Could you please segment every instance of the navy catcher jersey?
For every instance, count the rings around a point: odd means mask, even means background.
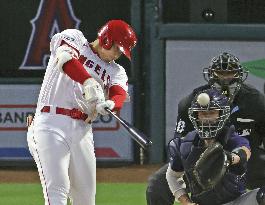
[[[242,85],[238,93],[237,93],[231,106],[231,114],[229,119],[231,123],[235,126],[236,131],[239,135],[248,139],[251,147],[252,155],[248,163],[248,172],[247,176],[248,180],[248,188],[254,188],[259,187],[265,184],[265,151],[264,147],[265,143],[265,99],[264,95],[252,86],[247,84],[242,84]],[[192,93],[181,100],[178,105],[178,114],[175,132],[175,137],[180,136],[184,136],[190,131],[194,130],[193,126],[188,116],[188,110],[195,95],[200,91],[210,88],[210,85],[205,85],[194,89]]]
[[[169,144],[170,161],[170,165],[173,170],[177,172],[184,172],[186,180],[185,180],[190,191],[192,200],[197,203],[206,205],[209,204],[221,204],[226,203],[235,199],[246,191],[245,182],[245,178],[246,166],[243,174],[241,165],[231,165],[219,183],[211,190],[204,190],[199,187],[194,179],[190,175],[190,170],[192,170],[200,156],[200,154],[207,148],[203,145],[203,141],[199,137],[196,131],[193,131],[188,133],[185,137],[181,138],[174,138]],[[229,132],[227,131],[234,128],[226,128],[226,132],[219,134],[217,139],[223,146],[226,151],[231,151],[237,148],[244,146],[250,148],[249,141],[245,138],[241,137],[234,132],[230,132],[229,136],[224,140],[221,138],[225,138],[225,134]]]

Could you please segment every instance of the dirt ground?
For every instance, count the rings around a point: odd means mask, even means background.
[[[143,182],[147,182],[148,176],[157,170],[162,166],[160,165],[130,165],[125,167],[105,168],[97,168],[97,182],[106,182],[104,183],[113,182],[133,182],[138,183]],[[38,173],[36,169],[21,169],[17,170],[11,169],[0,169],[0,183],[36,183],[40,182],[39,179]]]

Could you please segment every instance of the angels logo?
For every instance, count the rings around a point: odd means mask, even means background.
[[[52,36],[57,33],[65,29],[74,28],[79,29],[80,20],[75,17],[70,0],[41,0],[37,13],[34,19],[31,20],[32,27],[32,31],[24,59],[19,69],[45,69],[49,56],[50,49],[49,48],[49,43]]]

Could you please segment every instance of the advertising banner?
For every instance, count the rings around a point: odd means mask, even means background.
[[[0,159],[9,160],[32,160],[27,146],[26,135],[27,130],[26,123],[26,116],[35,112],[36,104],[40,88],[39,84],[26,85],[16,84],[7,85],[3,84],[1,85],[0,100]],[[99,116],[93,123],[95,150],[96,156],[98,161],[133,161],[133,144],[128,132],[111,116],[107,115],[108,116]],[[133,90],[132,86],[129,86],[129,93],[131,97],[131,101],[125,103],[123,108],[119,114],[123,118],[131,124],[133,120],[132,110],[133,98]]]

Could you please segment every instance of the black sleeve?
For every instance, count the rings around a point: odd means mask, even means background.
[[[248,138],[251,144],[252,149],[260,146],[263,141],[263,145],[265,145],[265,98],[264,94],[251,85],[247,84],[243,84],[239,91],[238,96],[234,101],[240,108],[238,113],[234,113],[234,117],[231,115],[234,119],[234,123],[236,127],[239,134]],[[253,122],[247,122],[239,121],[239,118],[247,119],[251,119]],[[244,131],[246,131],[245,133],[244,135]]]
[[[262,141],[264,146],[265,146],[265,96],[261,93],[260,92],[257,98],[256,105],[257,103],[257,118],[256,129],[261,141]]]
[[[178,105],[178,113],[176,125],[175,131],[175,135],[185,136],[186,134],[194,129],[192,124],[189,118],[188,114],[188,110],[191,104],[192,98],[193,98],[192,94],[182,99]]]

